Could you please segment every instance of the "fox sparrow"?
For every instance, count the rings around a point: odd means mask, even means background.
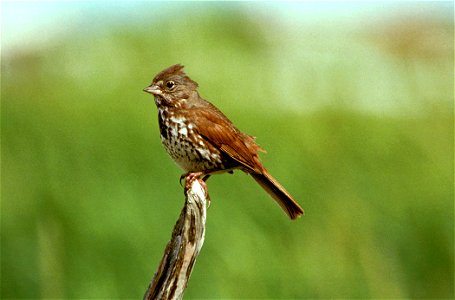
[[[161,140],[167,152],[173,159],[186,173],[189,178],[197,178],[216,173],[231,172],[235,169],[239,169],[251,175],[259,184],[283,209],[292,220],[305,213],[299,205],[289,194],[269,173],[259,161],[258,152],[263,150],[255,143],[255,138],[240,131],[232,123],[222,112],[209,102],[200,97],[197,90],[198,84],[192,80],[184,73],[182,65],[176,64],[162,71],[155,77],[150,85],[143,90],[153,95],[157,106]]]

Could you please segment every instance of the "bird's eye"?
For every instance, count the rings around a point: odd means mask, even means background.
[[[175,85],[174,81],[169,81],[166,83],[166,87],[169,89],[172,89]]]

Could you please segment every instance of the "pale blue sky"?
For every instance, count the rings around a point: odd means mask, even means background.
[[[34,1],[30,2],[14,1],[3,1],[1,5],[2,33],[2,51],[7,52],[26,47],[35,47],[45,43],[59,34],[65,34],[67,30],[82,27],[86,30],[90,28],[100,28],[104,26],[92,26],[107,24],[113,22],[139,26],[144,23],[170,15],[177,6],[188,6],[188,11],[193,11],[208,6],[219,6],[245,9],[246,13],[257,15],[261,13],[270,17],[271,11],[283,24],[306,23],[320,23],[327,27],[333,24],[352,24],[368,20],[384,17],[399,10],[404,11],[411,9],[417,9],[426,14],[449,16],[453,6],[452,1],[440,2],[430,2],[426,5],[413,6],[413,2],[382,1],[376,2],[365,1],[361,2],[242,2],[169,2],[135,1]]]

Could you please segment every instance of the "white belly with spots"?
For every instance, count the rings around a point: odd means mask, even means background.
[[[194,172],[218,169],[223,169],[223,165],[221,160],[221,156],[218,150],[210,151],[211,145],[207,145],[201,136],[194,132],[194,125],[190,123],[183,117],[178,117],[169,112],[160,111],[159,113],[160,123],[161,140],[167,152],[180,167],[186,172]],[[167,117],[163,116],[167,113]]]

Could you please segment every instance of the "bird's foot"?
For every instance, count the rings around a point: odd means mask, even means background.
[[[182,174],[180,177],[180,183],[182,186],[182,179],[185,179],[185,183],[184,192],[185,192],[191,188],[191,184],[192,184],[194,180],[199,180],[199,182],[205,193],[207,201],[207,207],[210,207],[211,201],[206,183],[205,182],[210,176],[210,174],[207,174],[203,172],[188,172],[190,173]],[[201,179],[202,176],[202,181]]]
[[[198,174],[198,177],[202,177],[200,176],[204,175],[202,179],[205,183],[208,180],[211,175],[210,174],[206,174],[202,172],[193,173],[189,172],[181,175],[179,181],[180,184],[183,188],[182,181],[184,178],[186,182],[186,178],[190,175],[194,174]]]
[[[205,174],[202,172],[190,172],[181,176],[180,180],[182,180],[182,176],[185,180],[185,190],[188,190],[195,179],[196,180],[201,179],[201,175],[202,176]]]

